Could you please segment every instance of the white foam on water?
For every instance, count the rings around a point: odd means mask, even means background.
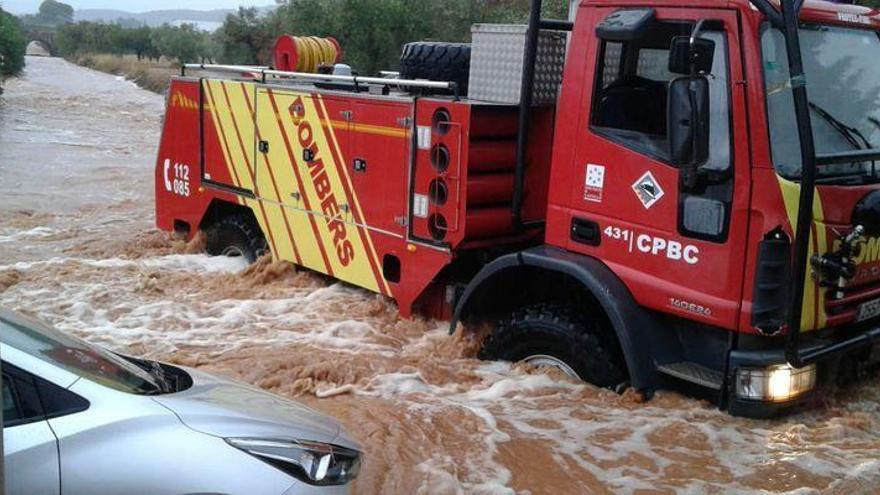
[[[202,254],[196,255],[170,255],[157,258],[147,258],[139,261],[144,267],[165,270],[175,270],[199,273],[239,273],[247,268],[248,264],[244,258],[240,257],[210,256]]]
[[[7,234],[0,235],[0,243],[5,243],[21,241],[38,238],[45,238],[54,235],[57,231],[51,228],[42,226],[23,231],[13,230],[9,229]]]
[[[139,88],[139,86],[133,81],[124,76],[117,76],[116,75],[115,80],[121,82],[126,84],[124,85],[134,88]]]
[[[327,306],[351,291],[340,284],[316,290],[291,288],[287,298],[265,299],[228,299],[212,300],[197,293],[148,301],[136,290],[153,273],[173,272],[192,273],[194,277],[239,273],[246,265],[241,259],[200,255],[171,255],[137,260],[114,258],[103,260],[62,258],[0,266],[0,270],[13,269],[26,274],[56,267],[107,270],[100,283],[94,281],[95,273],[85,280],[68,275],[50,290],[44,287],[32,288],[27,283],[18,284],[0,295],[0,303],[31,311],[62,329],[119,351],[134,346],[143,346],[152,355],[161,355],[194,348],[223,352],[255,345],[303,345],[350,354],[369,352],[375,355],[393,355],[396,349],[376,342],[377,330],[367,323],[353,320],[327,321]]]
[[[506,488],[510,480],[510,471],[494,459],[498,445],[511,439],[498,425],[499,417],[522,437],[545,440],[557,456],[574,462],[601,482],[613,492],[627,494],[664,487],[683,494],[698,494],[719,490],[736,493],[756,493],[755,489],[738,483],[753,475],[763,465],[783,462],[817,476],[832,478],[880,481],[876,451],[842,450],[831,442],[818,442],[804,437],[817,426],[789,425],[735,419],[711,407],[668,409],[655,407],[649,402],[632,411],[601,402],[586,402],[581,399],[587,386],[541,374],[523,374],[500,362],[481,366],[475,371],[484,381],[464,391],[451,384],[431,385],[418,372],[385,374],[376,377],[365,387],[357,389],[355,393],[403,402],[415,410],[455,407],[467,410],[482,421],[484,428],[481,434],[484,455],[479,459],[467,459],[473,467],[467,480],[459,479],[456,469],[461,463],[450,465],[432,457],[418,467],[427,476],[422,488],[442,487],[442,491],[452,493],[450,487],[469,492]],[[665,473],[676,466],[681,458],[699,458],[708,456],[718,464],[704,466],[704,471],[722,479],[731,478],[733,485],[698,479],[688,481],[674,480],[664,485]],[[702,434],[710,451],[693,451],[689,445],[657,445],[648,436],[676,426]],[[876,441],[877,432],[860,432],[846,426],[839,426],[838,440],[845,441],[860,437]],[[610,444],[598,444],[593,440],[608,429],[627,432],[624,436]],[[641,456],[654,465],[648,470],[630,462],[631,456]],[[787,493],[806,494],[816,490],[796,489]],[[563,406],[547,407],[549,397]]]
[[[419,493],[429,493],[433,490],[442,493],[487,493],[510,494],[515,492],[509,487],[512,477],[510,470],[495,459],[499,444],[510,441],[511,437],[500,428],[498,422],[498,404],[517,401],[530,393],[545,388],[553,390],[581,390],[585,386],[558,380],[543,374],[529,375],[513,371],[508,363],[482,363],[473,372],[483,380],[479,384],[464,390],[459,384],[451,383],[437,385],[427,383],[419,372],[397,372],[375,376],[366,387],[356,389],[355,393],[389,400],[402,401],[413,410],[432,410],[436,413],[444,408],[455,407],[469,412],[483,424],[481,436],[474,439],[483,442],[483,448],[471,450],[481,453],[475,457],[473,453],[463,453],[468,459],[453,464],[448,458],[431,458],[421,463],[417,468],[426,475]],[[464,464],[469,466],[467,479],[460,479],[454,472]],[[507,415],[502,415],[505,422],[511,421]]]
[[[91,267],[112,269],[127,268],[179,271],[197,273],[238,273],[244,271],[248,265],[246,259],[235,257],[211,256],[198,254],[196,255],[170,255],[154,258],[134,259],[115,258],[101,259],[91,259],[71,257],[55,257],[44,260],[20,262],[6,265],[0,265],[0,271],[9,270],[14,270],[22,272],[54,266],[68,264],[79,264]]]
[[[456,460],[449,456],[435,456],[417,465],[415,469],[423,474],[423,480],[416,492],[417,495],[430,495],[437,494],[464,495],[465,491],[462,482],[455,475],[449,472],[457,465]]]

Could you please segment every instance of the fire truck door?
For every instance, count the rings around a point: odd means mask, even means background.
[[[230,188],[242,193],[251,194],[254,190],[255,170],[253,160],[254,143],[253,92],[247,90],[247,83],[219,80],[204,79],[202,83],[201,96],[202,142],[202,181],[206,183]]]
[[[333,236],[328,227],[330,223],[342,220],[345,214],[339,206],[341,202],[336,196],[336,181],[333,143],[319,111],[320,103],[312,94],[264,87],[257,90],[256,137],[255,158],[261,203],[270,211],[269,220],[277,250],[284,253],[281,257],[323,273],[334,274],[334,264],[332,256]],[[334,133],[341,142],[346,143],[348,135],[346,128],[337,128]]]
[[[344,160],[350,146],[349,118],[351,105],[347,99],[289,90],[265,87],[258,90],[257,103],[257,161],[260,165],[258,173],[261,194],[260,201],[270,211],[279,204],[281,212],[270,215],[274,241],[281,246],[292,242],[290,254],[282,257],[347,282],[379,292],[381,283],[375,273],[376,262],[369,244],[356,226],[350,183]]]
[[[346,172],[351,179],[352,189],[356,220],[374,232],[394,234],[401,237],[405,234],[407,200],[407,166],[411,143],[409,128],[412,106],[408,103],[359,100],[354,103],[351,126],[351,153],[345,157]]]
[[[600,257],[619,274],[642,305],[732,329],[737,327],[741,302],[747,226],[750,167],[744,91],[738,20],[733,11],[668,8],[657,8],[657,17],[642,38],[634,42],[602,40],[591,30],[584,76],[588,82],[581,101],[580,139],[576,148],[569,200],[572,213],[567,246],[572,250]],[[699,19],[705,19],[700,37],[714,42],[714,64],[710,76],[710,158],[702,167],[699,187],[687,187],[681,184],[681,171],[670,163],[666,134],[667,92],[671,80],[683,76],[668,71],[669,49],[673,36],[688,36]],[[588,9],[597,23],[613,12],[612,8]],[[597,232],[594,238],[581,238],[576,232]]]

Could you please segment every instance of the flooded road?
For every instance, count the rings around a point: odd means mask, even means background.
[[[367,459],[354,491],[361,494],[568,493],[877,493],[880,488],[880,380],[875,379],[836,395],[826,409],[775,421],[734,419],[699,401],[664,392],[645,404],[629,393],[622,396],[526,368],[474,360],[479,343],[465,336],[447,337],[443,322],[400,319],[394,305],[375,295],[265,260],[248,269],[235,260],[200,255],[198,246],[173,242],[153,227],[152,171],[164,99],[112,76],[92,72],[56,59],[30,58],[24,77],[8,82],[0,103],[0,305],[28,312],[88,340],[123,352],[219,372],[301,401],[339,418],[365,449]]]

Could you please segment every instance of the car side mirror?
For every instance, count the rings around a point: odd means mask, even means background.
[[[684,185],[693,186],[696,181],[697,169],[708,160],[709,150],[710,111],[709,84],[706,76],[686,76],[674,79],[669,83],[667,116],[669,148],[671,162],[682,170]]]

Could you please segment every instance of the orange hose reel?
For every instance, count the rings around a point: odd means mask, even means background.
[[[274,50],[274,65],[277,70],[295,72],[316,73],[321,65],[330,65],[338,63],[342,60],[342,50],[337,40],[332,37],[305,37],[286,35],[281,35],[276,42]]]

